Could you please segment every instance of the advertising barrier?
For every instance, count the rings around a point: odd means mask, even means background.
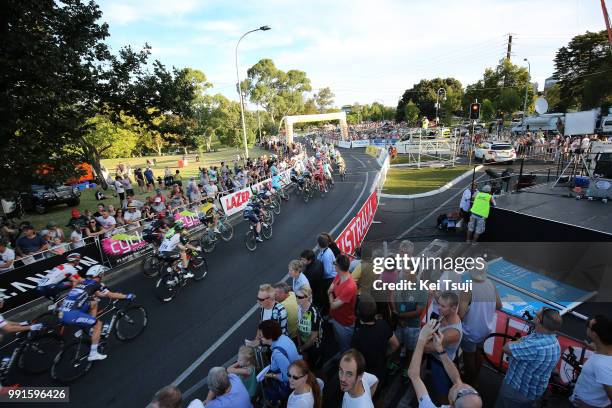
[[[351,142],[342,140],[339,140],[337,146],[343,148],[351,148]]]
[[[353,140],[349,143],[351,143],[351,146],[349,147],[354,148],[365,147],[369,146],[369,140]]]
[[[244,210],[252,194],[252,190],[261,191],[265,185],[271,183],[271,177],[265,180],[255,184],[250,187],[247,187],[236,192],[232,193],[220,198],[222,207],[227,216],[230,216]],[[290,182],[290,170],[287,170],[279,174],[281,178],[281,183],[286,184]]]
[[[352,254],[356,248],[360,245],[371,225],[378,205],[377,195],[377,191],[374,190],[353,219],[348,224],[335,240],[339,248],[343,253]]]
[[[114,267],[123,264],[152,251],[153,246],[145,241],[141,234],[144,227],[139,228],[126,232],[114,234],[110,237],[101,240],[101,245],[102,251],[107,261]]]
[[[66,255],[75,252],[81,254],[82,258],[79,264],[76,268],[84,274],[90,266],[103,263],[102,257],[99,249],[97,243],[93,242],[82,247],[67,252],[63,255],[54,256],[50,258],[43,259],[32,264],[26,265],[0,274],[0,297],[5,301],[4,310],[9,310],[40,297],[36,289],[38,281],[46,275],[48,271],[59,265],[66,263]]]

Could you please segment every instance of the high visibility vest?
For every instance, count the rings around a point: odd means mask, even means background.
[[[477,192],[476,196],[475,196],[473,204],[470,210],[473,214],[486,218],[488,217],[490,209],[491,194],[486,193],[482,192]]]

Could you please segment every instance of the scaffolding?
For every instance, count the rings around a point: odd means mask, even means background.
[[[432,138],[424,136],[419,132],[410,134],[408,138],[396,144],[398,154],[408,156],[408,161],[407,166],[413,166],[420,168],[424,162],[429,166],[433,165],[454,166],[456,161],[458,143],[460,139],[455,135],[448,137],[440,137]]]

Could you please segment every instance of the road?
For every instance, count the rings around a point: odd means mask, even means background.
[[[140,264],[124,272],[123,276],[113,283],[112,290],[136,293],[137,303],[146,307],[149,319],[148,327],[143,334],[130,343],[122,343],[113,339],[107,349],[108,359],[95,364],[87,375],[70,386],[70,406],[87,407],[144,407],[159,388],[174,382],[191,398],[205,397],[203,383],[210,367],[224,364],[236,354],[244,339],[253,337],[258,319],[254,311],[258,286],[263,283],[274,283],[286,276],[288,261],[298,257],[301,251],[315,246],[317,234],[325,231],[338,234],[359,208],[367,196],[378,167],[374,159],[364,153],[364,149],[343,150],[348,170],[346,182],[338,182],[334,189],[323,199],[315,198],[307,204],[297,197],[283,204],[282,212],[274,223],[272,239],[264,243],[254,252],[247,251],[243,242],[247,224],[241,222],[235,226],[235,236],[229,243],[221,244],[208,257],[209,273],[204,281],[189,283],[171,303],[161,304],[153,295],[153,281],[146,278],[140,273]],[[21,384],[33,386],[54,385],[48,374],[19,378]],[[234,324],[241,320],[245,321],[228,334]],[[200,365],[191,366],[199,358]],[[57,408],[62,404],[48,404]]]

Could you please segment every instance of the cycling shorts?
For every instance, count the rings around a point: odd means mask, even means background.
[[[63,291],[71,288],[72,286],[71,282],[58,282],[60,283],[50,285],[38,286],[36,289],[41,295],[50,298],[54,298],[58,295]]]
[[[253,213],[246,213],[248,214],[243,214],[243,218],[249,220],[254,223],[258,223],[259,221],[258,217]]]
[[[96,324],[97,319],[93,317],[87,313],[81,310],[72,310],[60,312],[61,322],[66,325],[75,326],[82,328],[89,328]]]

